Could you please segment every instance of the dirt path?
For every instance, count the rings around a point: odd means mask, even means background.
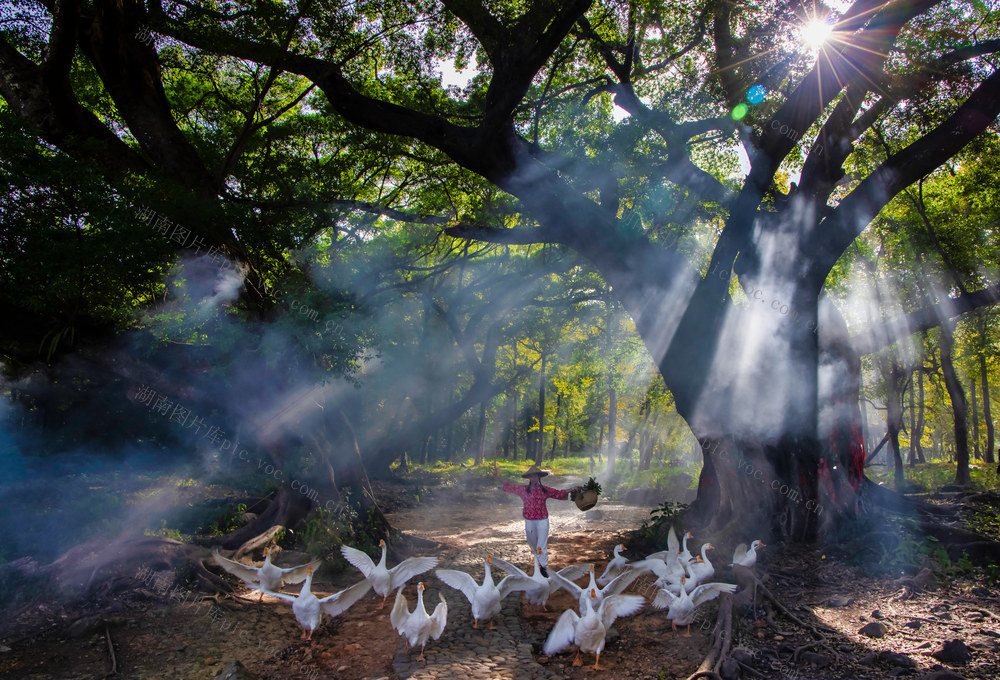
[[[302,641],[289,605],[269,596],[258,606],[256,594],[198,602],[184,589],[167,592],[156,589],[158,574],[136,575],[135,587],[95,625],[78,606],[73,611],[47,601],[19,614],[17,635],[0,640],[0,679],[34,680],[103,678],[110,669],[109,639],[120,679],[213,680],[233,661],[240,661],[260,680],[518,679],[687,678],[705,656],[714,619],[715,603],[707,604],[689,639],[670,631],[663,612],[649,607],[616,623],[617,632],[601,656],[602,671],[571,667],[572,650],[548,658],[541,654],[542,644],[561,612],[576,605],[569,593],[558,592],[549,600],[549,611],[541,611],[516,594],[506,599],[495,630],[472,630],[470,606],[458,592],[425,574],[426,602],[432,607],[441,592],[449,603],[448,624],[441,639],[428,645],[425,662],[418,662],[389,624],[390,606],[371,594],[335,620],[327,618],[310,641]],[[948,582],[901,601],[898,586],[808,550],[768,551],[759,566],[769,587],[798,618],[812,625],[829,626],[822,640],[770,607],[773,625],[736,616],[733,645],[746,648],[743,659],[752,669],[741,677],[823,680],[880,680],[898,675],[929,680],[996,680],[1000,675],[1000,619],[996,590],[975,579]],[[519,499],[494,489],[475,491],[440,487],[428,503],[389,515],[391,523],[409,535],[437,542],[437,548],[418,551],[440,557],[440,567],[463,569],[481,581],[486,552],[528,566]],[[593,561],[602,569],[620,533],[640,526],[649,509],[601,501],[600,516],[589,520],[570,503],[551,501],[550,567]],[[968,661],[942,664],[931,654],[952,639],[967,644]],[[313,586],[318,595],[329,594],[358,580],[352,569],[332,580],[320,579]],[[858,631],[876,620],[887,624],[880,638],[870,638]],[[306,557],[285,553],[278,561],[283,565]],[[729,580],[729,569],[719,566],[717,580]],[[404,591],[413,606],[415,581]],[[560,489],[577,480],[563,479],[552,483]],[[711,555],[718,566],[725,557]]]
[[[461,594],[433,579],[429,579],[428,602],[436,603],[438,590],[444,595],[449,607],[449,622],[441,640],[428,646],[425,662],[414,662],[415,653],[407,653],[401,643],[394,658],[394,671],[401,680],[466,677],[486,680],[559,678],[562,664],[551,667],[537,663],[537,652],[556,617],[574,602],[565,592],[553,597],[549,613],[539,612],[515,594],[506,599],[495,630],[474,630],[471,626],[470,605]],[[491,490],[478,492],[453,491],[439,494],[433,506],[389,516],[390,522],[405,533],[441,543],[443,549],[435,552],[441,559],[442,566],[468,571],[481,581],[485,555],[489,553],[528,569],[530,551],[526,543],[519,499],[508,494]],[[605,547],[614,542],[619,533],[637,527],[648,515],[648,510],[605,501],[588,518],[569,502],[549,501],[550,524],[549,565],[557,569],[574,563],[606,558]],[[577,480],[563,479],[552,483],[557,487],[572,486]],[[497,581],[504,573],[493,570]]]

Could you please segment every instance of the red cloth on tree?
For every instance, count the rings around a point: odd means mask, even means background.
[[[532,520],[548,518],[546,503],[547,498],[554,498],[558,500],[567,500],[569,496],[569,490],[560,490],[540,485],[533,487],[529,485],[519,485],[509,482],[504,482],[502,488],[504,492],[516,494],[523,499],[523,518]]]

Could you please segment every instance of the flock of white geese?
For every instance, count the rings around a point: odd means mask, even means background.
[[[690,531],[679,541],[673,528],[669,529],[667,549],[632,562],[620,555],[626,546],[619,544],[603,573],[597,578],[593,564],[576,564],[543,577],[533,554],[531,558],[531,575],[505,560],[486,555],[483,582],[479,583],[467,572],[450,569],[435,569],[436,578],[462,593],[470,603],[474,629],[481,620],[488,620],[490,629],[503,601],[510,593],[523,591],[529,603],[545,608],[548,598],[560,587],[578,598],[578,612],[570,608],[560,616],[544,644],[544,653],[551,656],[574,644],[578,649],[573,665],[582,665],[581,652],[596,654],[594,668],[599,670],[599,658],[604,648],[607,632],[617,618],[634,614],[647,602],[643,596],[622,593],[642,574],[655,575],[653,607],[665,610],[674,630],[686,624],[688,637],[697,607],[725,593],[736,592],[736,585],[709,581],[716,573],[707,553],[712,543],[702,544],[699,555],[692,555],[687,546]],[[424,649],[428,641],[440,639],[447,622],[448,608],[443,596],[429,615],[424,604],[424,583],[418,583],[416,604],[412,612],[402,590],[409,580],[436,567],[437,557],[411,557],[388,569],[386,544],[383,539],[379,563],[362,551],[344,545],[341,549],[346,560],[363,574],[365,580],[321,599],[311,592],[312,576],[320,561],[289,568],[273,566],[265,549],[265,561],[260,567],[243,564],[212,552],[217,563],[256,590],[289,602],[307,641],[319,626],[324,614],[335,618],[372,590],[382,597],[382,607],[392,591],[397,591],[390,618],[393,628],[406,640],[408,649],[420,645],[421,653],[417,660],[424,660]],[[730,566],[753,567],[763,543],[757,539],[748,547],[743,543],[737,547]],[[304,583],[296,596],[280,592],[286,584]],[[494,564],[507,574],[497,583],[492,574]],[[589,575],[589,584],[583,588],[574,581]]]

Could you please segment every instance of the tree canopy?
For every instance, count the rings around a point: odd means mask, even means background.
[[[9,361],[26,361],[43,337],[54,354],[77,329],[105,329],[123,323],[123,309],[150,304],[158,294],[168,254],[224,256],[245,274],[240,300],[249,319],[271,320],[289,290],[297,306],[346,319],[339,333],[310,332],[297,346],[297,361],[343,375],[405,336],[364,322],[385,291],[421,290],[425,330],[450,336],[466,365],[466,388],[444,409],[397,409],[400,426],[372,446],[392,460],[402,445],[511,387],[495,377],[500,346],[516,347],[506,308],[555,296],[580,307],[564,319],[545,310],[516,319],[541,359],[570,318],[589,317],[606,286],[633,321],[677,408],[704,450],[738,453],[802,489],[847,511],[862,479],[852,432],[859,426],[859,363],[841,314],[822,300],[860,236],[895,197],[908,197],[961,153],[994,145],[1000,101],[998,14],[987,2],[582,2],[259,2],[248,8],[227,2],[7,2],[0,45],[3,145],[18,152],[1,165],[11,198],[2,204],[5,268],[13,273],[2,304],[21,321],[1,338]],[[701,511],[722,527],[753,512],[772,517],[785,500],[765,493],[707,454],[699,494]],[[457,272],[478,252],[499,258],[469,287],[462,274],[447,302],[433,292],[439,257]],[[536,264],[529,276],[566,275],[562,290],[536,288],[517,298],[518,257]],[[963,259],[950,266],[972,296],[996,277]],[[818,530],[815,516],[802,515],[786,532],[806,537]],[[949,286],[936,284],[919,307],[931,308],[948,298]],[[442,70],[468,69],[468,84],[443,85]],[[46,266],[16,262],[20,253],[34,253]],[[981,192],[974,177],[958,201]],[[507,378],[525,357],[509,357]]]

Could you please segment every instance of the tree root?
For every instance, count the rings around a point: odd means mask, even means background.
[[[303,495],[292,492],[288,487],[283,485],[279,489],[276,496],[260,514],[252,521],[225,537],[222,543],[223,549],[239,551],[247,543],[258,539],[264,534],[275,526],[290,527],[295,527],[311,508],[312,502]]]
[[[109,655],[111,663],[111,668],[108,673],[97,680],[104,680],[107,678],[114,676],[118,674],[117,661],[109,629],[105,625],[105,635],[107,643]]]
[[[885,509],[895,512],[912,511],[931,519],[952,518],[957,518],[955,510],[941,508],[926,502],[910,498],[874,483],[865,477],[860,491],[875,504]]]
[[[233,554],[230,559],[238,561],[247,554],[257,549],[269,544],[278,533],[286,528],[282,524],[277,524],[272,526],[263,532],[245,541]]]
[[[719,597],[720,601],[716,624],[712,632],[711,645],[706,656],[695,673],[689,676],[686,680],[695,680],[699,678],[712,678],[716,680],[722,680],[719,670],[723,662],[729,655],[732,639],[732,619],[733,603],[732,596],[728,593],[724,593]]]
[[[802,628],[810,630],[818,638],[825,641],[827,636],[814,625],[803,621],[789,611],[767,587],[751,572],[750,576],[759,592],[768,598],[786,617],[790,619]],[[826,628],[826,633],[834,633],[834,629]]]
[[[70,600],[83,599],[92,595],[109,597],[120,591],[142,589],[145,585],[140,574],[148,572],[167,572],[180,573],[192,578],[206,591],[230,591],[228,583],[207,568],[206,561],[210,556],[206,549],[161,537],[143,536],[120,539],[110,544],[99,539],[75,546],[41,570],[51,578],[55,587],[63,592]]]

